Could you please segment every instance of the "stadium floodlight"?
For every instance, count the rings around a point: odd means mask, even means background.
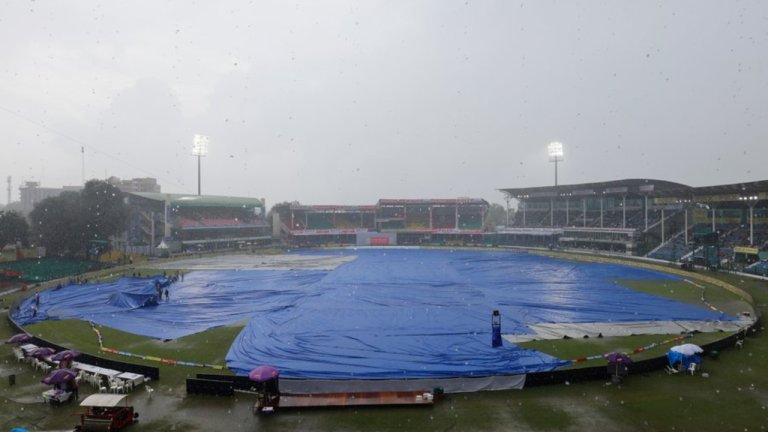
[[[557,167],[558,162],[564,161],[564,156],[562,143],[558,142],[551,142],[548,147],[549,162],[555,162],[555,187],[558,184]]]
[[[201,194],[201,157],[207,155],[208,151],[209,137],[207,136],[196,134],[194,137],[193,142],[192,155],[197,156],[198,160],[198,196],[202,195]]]

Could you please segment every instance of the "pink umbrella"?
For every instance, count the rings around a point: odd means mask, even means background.
[[[275,368],[271,366],[259,366],[251,371],[248,376],[252,381],[259,382],[263,382],[279,377],[279,371]]]
[[[73,370],[69,369],[57,369],[52,372],[41,380],[42,383],[49,385],[61,384],[66,382],[71,381],[77,376],[77,372]]]
[[[47,347],[40,347],[33,350],[29,353],[29,356],[37,358],[45,357],[49,356],[54,353],[55,353],[55,350],[51,348]]]
[[[65,361],[70,360],[80,355],[80,353],[74,350],[64,350],[54,354],[51,358],[51,360],[58,361]]]
[[[6,344],[27,342],[32,339],[32,336],[26,333],[19,333],[12,336],[5,342]]]

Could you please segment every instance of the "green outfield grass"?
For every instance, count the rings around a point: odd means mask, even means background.
[[[738,314],[745,310],[751,310],[751,306],[734,294],[719,288],[705,284],[695,285],[685,281],[651,281],[621,280],[616,282],[632,289],[698,306],[702,306],[702,297],[717,309],[730,314]],[[523,347],[538,350],[565,360],[569,360],[616,351],[630,353],[635,349],[668,340],[675,335],[636,335],[632,336],[558,340],[544,340],[519,343]],[[697,333],[679,343],[691,343],[703,345],[725,338],[733,334],[732,332],[721,332],[717,333]],[[633,360],[639,361],[664,355],[671,344],[657,346],[652,349],[631,355]],[[567,368],[591,367],[601,363],[601,359],[573,364]]]
[[[734,334],[730,332],[721,332],[717,333],[697,333],[681,341],[656,347],[633,355],[632,350],[655,343],[659,343],[670,338],[674,335],[638,335],[622,337],[608,337],[600,338],[532,341],[518,344],[519,346],[540,351],[562,359],[568,360],[608,353],[613,351],[629,353],[634,361],[640,361],[665,355],[671,346],[686,343],[691,343],[699,345],[704,345],[724,338]],[[605,364],[604,360],[592,360],[576,363],[566,369],[597,366],[601,366]]]
[[[217,327],[200,333],[165,342],[160,340],[140,336],[101,326],[96,327],[101,333],[105,347],[141,355],[213,365],[225,365],[225,356],[233,341],[244,325],[238,325]],[[77,320],[67,320],[65,321],[45,321],[25,327],[27,331],[41,338],[59,343],[68,347],[75,348],[82,352],[116,360],[145,365],[159,367],[162,381],[173,385],[183,384],[185,379],[198,373],[213,373],[232,374],[226,368],[219,370],[209,368],[168,365],[164,363],[119,355],[100,351],[97,336],[89,323]]]

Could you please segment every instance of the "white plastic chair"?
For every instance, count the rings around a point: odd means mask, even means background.
[[[688,368],[688,372],[692,375],[694,375],[696,373],[698,366],[696,363],[690,363],[689,367]]]
[[[22,350],[18,348],[14,348],[13,351],[14,355],[18,362],[22,362],[26,359]]]
[[[109,382],[109,392],[112,393],[118,393],[118,385],[116,381],[112,379],[110,379]]]
[[[154,391],[154,389],[148,385],[145,384],[145,390],[148,396],[148,398],[151,398]]]

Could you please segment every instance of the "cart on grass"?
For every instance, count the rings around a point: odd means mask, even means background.
[[[76,427],[76,430],[85,432],[92,431],[117,431],[137,421],[139,414],[134,412],[133,406],[128,405],[128,395],[120,394],[94,394],[89,396],[79,405],[86,409],[80,416],[81,420],[81,424]]]

